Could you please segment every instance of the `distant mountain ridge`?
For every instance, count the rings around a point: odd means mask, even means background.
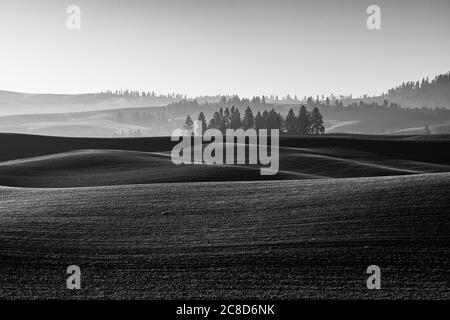
[[[31,114],[69,113],[130,108],[163,106],[186,99],[190,101],[196,100],[201,104],[206,102],[211,103],[219,102],[221,95],[211,96],[201,96],[187,99],[184,95],[178,94],[156,95],[152,92],[142,93],[135,91],[110,91],[99,93],[69,94],[40,94],[24,93],[0,90],[0,116],[10,115]],[[423,79],[419,81],[406,82],[378,97],[354,98],[340,96],[339,100],[345,105],[362,100],[368,102],[381,102],[385,99],[399,104],[403,107],[412,108],[421,108],[421,107],[450,109],[450,72],[436,76],[433,80]],[[291,99],[289,95],[280,99],[276,96],[266,96],[267,102],[275,104],[306,104],[306,100]],[[225,97],[235,97],[229,95]]]

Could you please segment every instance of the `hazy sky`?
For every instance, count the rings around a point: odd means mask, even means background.
[[[303,95],[351,93],[355,95],[381,92],[404,81],[414,80],[450,71],[450,0],[444,0],[249,0],[35,0],[0,0],[0,90],[42,93],[80,93],[122,88],[142,90],[153,90],[159,93],[177,92],[195,95],[236,93],[243,96],[267,94],[292,94]],[[370,31],[366,28],[367,8],[371,3],[381,6],[382,30]],[[81,8],[81,30],[67,30],[67,7],[73,3]]]

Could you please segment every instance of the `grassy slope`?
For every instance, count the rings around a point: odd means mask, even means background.
[[[72,189],[31,189],[1,188],[0,194],[0,296],[10,298],[24,297],[109,298],[301,298],[359,298],[448,298],[450,293],[448,283],[450,231],[449,174],[423,175],[374,178],[260,182],[162,184]],[[65,269],[70,263],[82,267],[84,289],[80,292],[65,291]],[[382,290],[374,292],[365,288],[367,265],[376,264],[382,268]]]

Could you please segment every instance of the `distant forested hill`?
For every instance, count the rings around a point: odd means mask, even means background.
[[[401,85],[388,91],[384,98],[390,101],[398,103],[405,107],[419,107],[443,108],[450,109],[450,71],[449,73],[443,74],[436,77],[430,82],[428,78],[421,81],[404,83]]]

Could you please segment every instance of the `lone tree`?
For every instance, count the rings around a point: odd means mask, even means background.
[[[262,115],[262,129],[268,129],[269,123],[269,114],[266,109],[265,111],[264,109],[264,111]]]
[[[292,108],[290,109],[285,121],[287,133],[290,134],[295,134],[297,131],[297,119],[294,112]]]
[[[246,130],[254,127],[254,118],[253,113],[250,107],[248,106],[245,111],[244,117],[243,118],[242,123],[244,130]]]
[[[185,129],[190,132],[192,131],[193,127],[193,123],[192,119],[190,115],[189,114],[186,118],[185,123],[183,127]]]
[[[201,131],[202,135],[203,135],[207,128],[206,118],[205,117],[203,112],[200,112],[199,117],[198,115],[198,120],[201,124]]]
[[[308,135],[311,130],[311,116],[304,105],[302,105],[300,109],[298,121],[298,133],[302,135]]]
[[[318,108],[316,107],[312,110],[311,117],[311,132],[314,134],[322,134],[326,131],[325,130],[323,118]]]

